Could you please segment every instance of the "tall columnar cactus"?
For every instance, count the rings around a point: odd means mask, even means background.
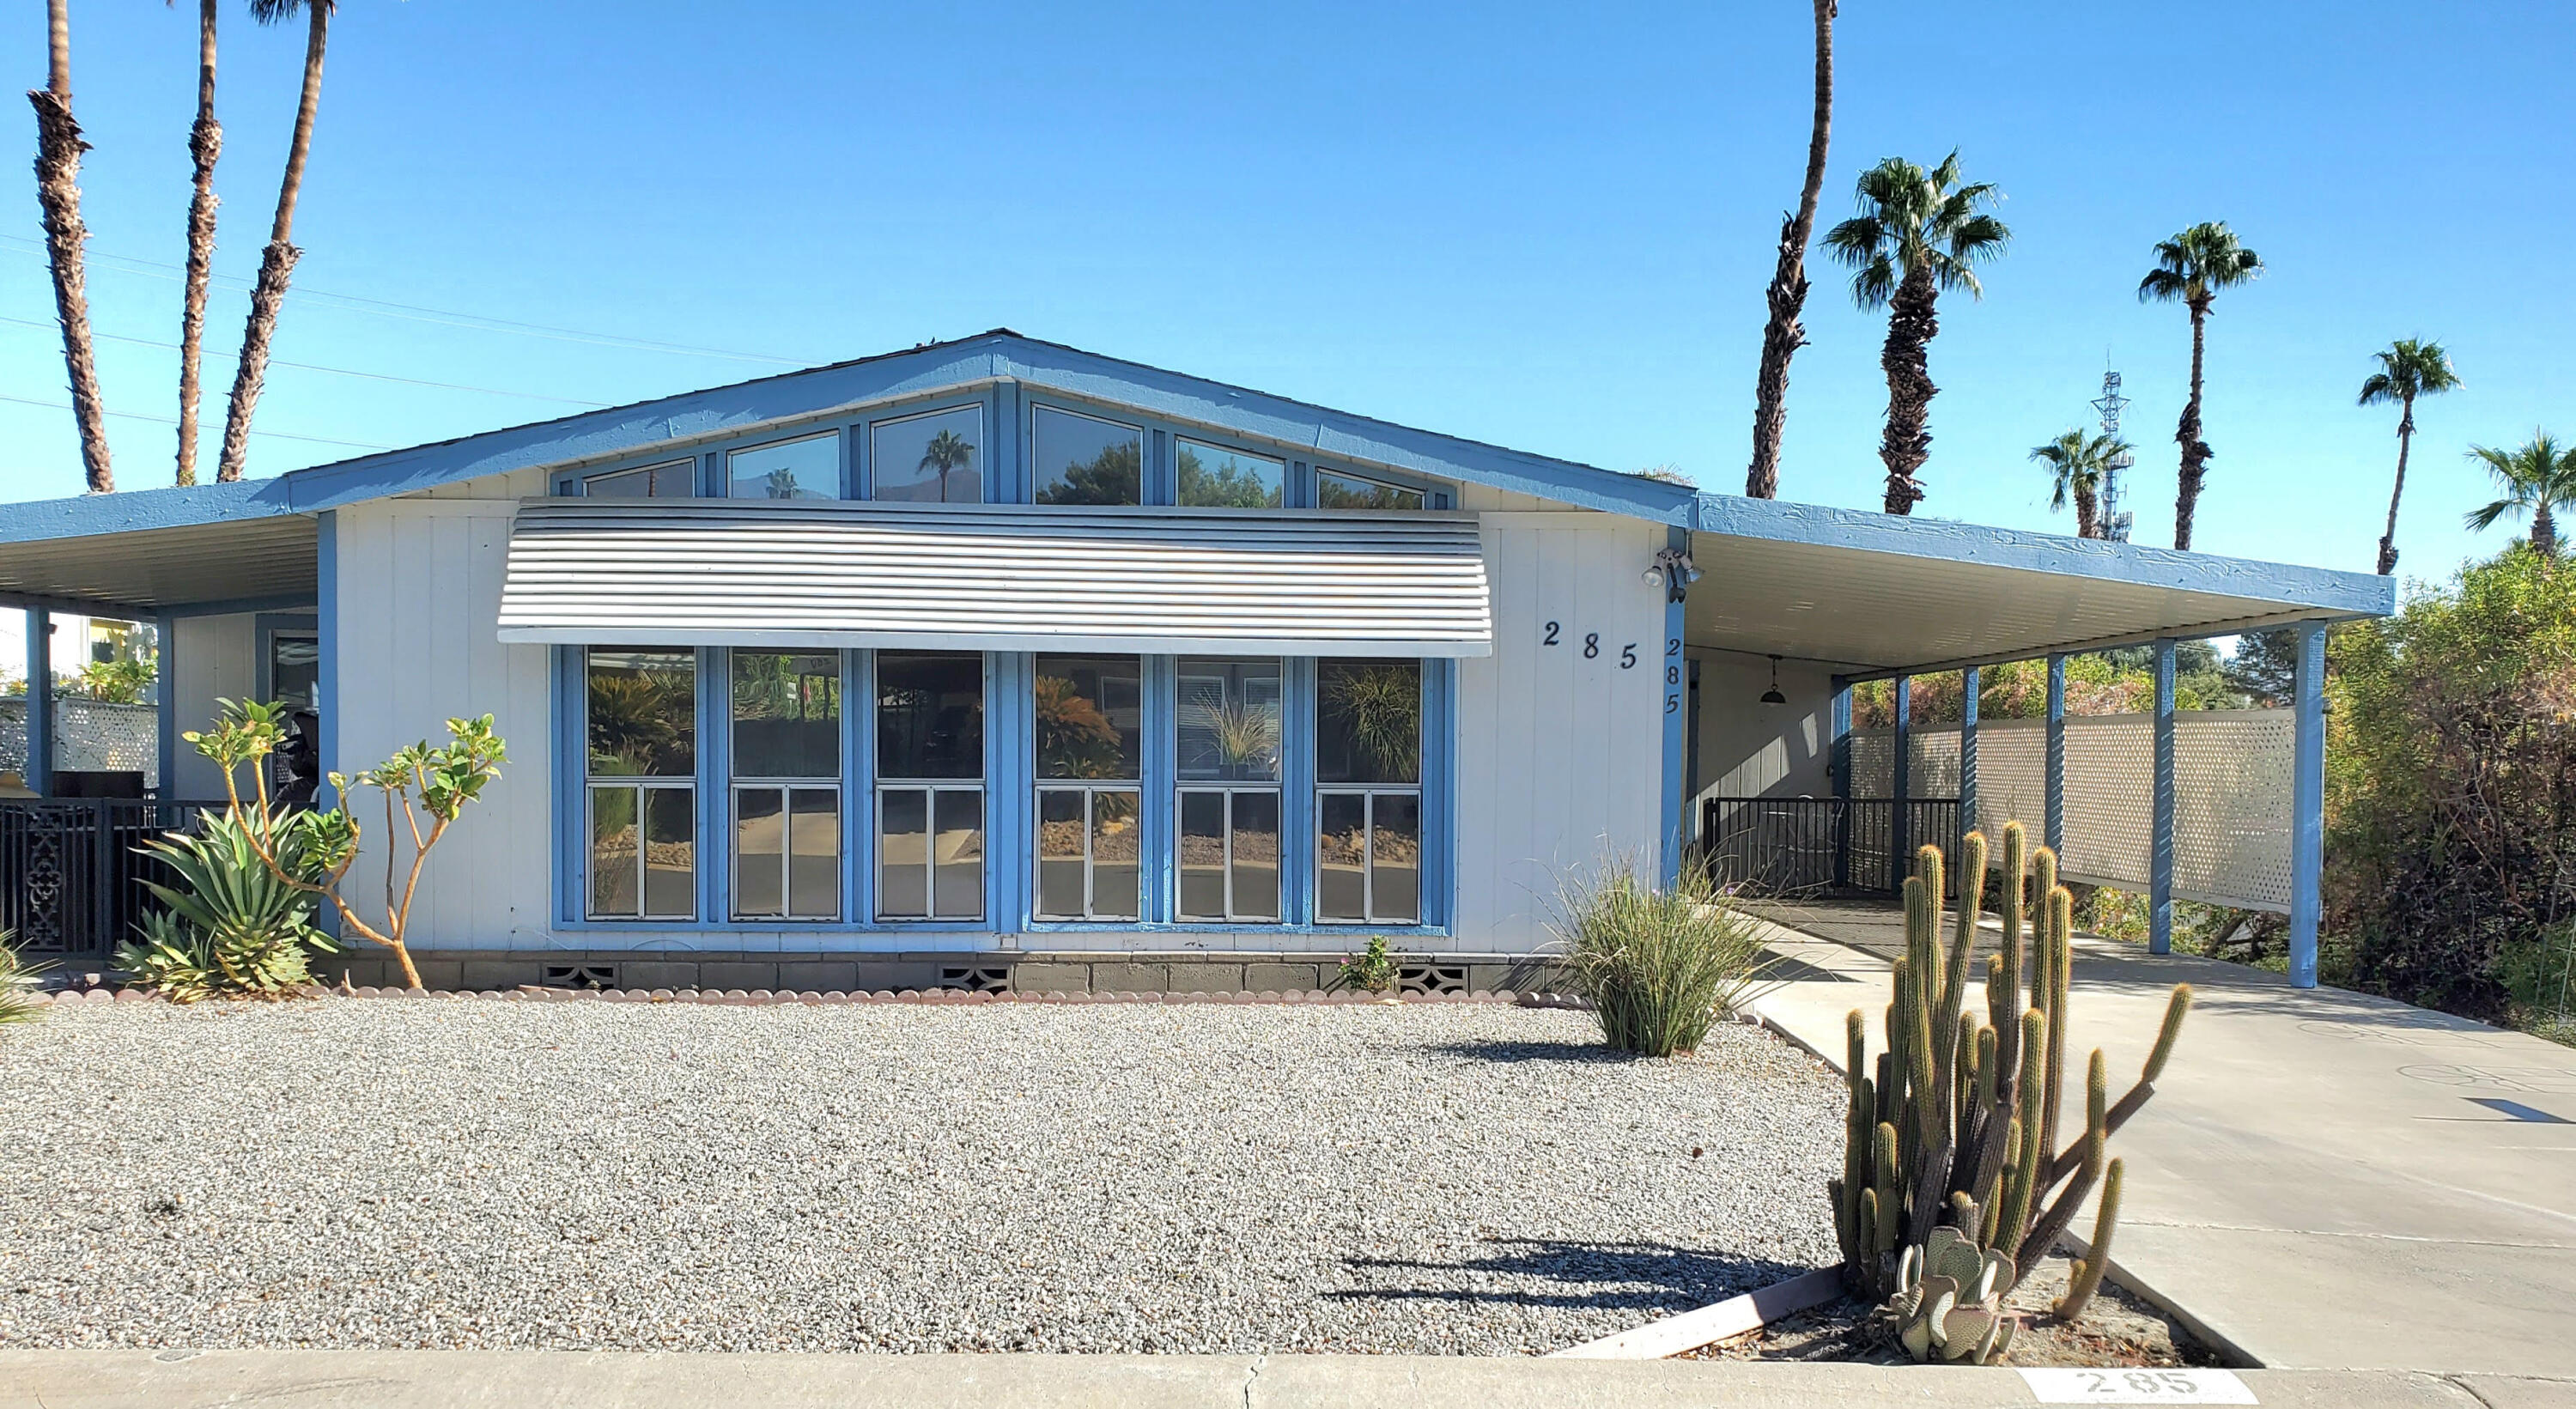
[[[2095,1049],[2087,1065],[2085,1128],[2061,1151],[2056,1127],[2064,1087],[2073,897],[2058,881],[2057,858],[2047,848],[2030,849],[2020,823],[2005,827],[1998,899],[2001,939],[1984,972],[1985,1019],[1964,1010],[1989,867],[1988,842],[1975,832],[1962,839],[1954,935],[1943,943],[1944,857],[1925,846],[1904,889],[1907,950],[1894,966],[1894,998],[1884,1014],[1884,1051],[1870,1061],[1867,1018],[1857,1009],[1847,1017],[1847,1160],[1830,1187],[1847,1284],[1874,1304],[1918,1294],[1924,1254],[1939,1229],[1941,1245],[1993,1255],[1995,1305],[2064,1232],[2105,1171],[2107,1141],[2152,1095],[2191,1000],[2187,984],[2174,988],[2156,1043],[2137,1082],[2113,1104],[2104,1055]],[[2100,1211],[2095,1246],[2106,1246],[2118,1209],[2114,1193]],[[2081,1313],[2085,1298],[2070,1296],[2066,1315]]]

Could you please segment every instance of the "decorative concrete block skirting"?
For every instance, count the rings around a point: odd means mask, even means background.
[[[836,991],[653,989],[569,989],[524,985],[505,990],[440,990],[379,987],[303,988],[291,996],[420,1001],[582,1002],[762,1006],[790,1004],[832,1006],[880,1004],[973,1007],[1000,1004],[1314,1005],[1329,1006],[1499,1004],[1538,1008],[1585,1009],[1589,1004],[1572,994],[1480,990],[1469,993],[1384,995],[1353,991],[1300,990],[1226,993],[969,991],[959,989]],[[167,1000],[140,988],[101,988],[38,993],[37,1001],[60,1005]]]
[[[1308,952],[1271,953],[1022,951],[870,953],[800,953],[648,950],[421,950],[413,955],[422,986],[432,990],[496,991],[528,986],[581,989],[889,993],[941,990],[1074,994],[1173,993],[1243,994],[1313,992],[1333,987],[1345,955]],[[1530,992],[1571,988],[1563,967],[1544,957],[1479,954],[1397,953],[1401,991],[1408,993]],[[362,948],[316,961],[315,972],[326,984],[365,987],[400,983],[399,968],[377,950]]]

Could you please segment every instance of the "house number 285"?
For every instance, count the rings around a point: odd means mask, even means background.
[[[1599,632],[1588,632],[1583,636],[1581,653],[1585,659],[1596,659],[1603,653]],[[1564,644],[1562,624],[1557,621],[1544,622],[1542,645],[1551,647]],[[1634,669],[1638,661],[1636,643],[1630,642],[1620,646],[1620,669]]]

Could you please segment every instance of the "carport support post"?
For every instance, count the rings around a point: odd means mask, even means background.
[[[2064,792],[2066,757],[2066,657],[2060,652],[2047,656],[2046,683],[2046,724],[2043,791],[2043,843],[2063,861],[2065,848],[2064,821]]]
[[[1839,889],[1850,886],[1850,826],[1852,698],[1850,681],[1838,675],[1832,680],[1831,710],[1830,771],[1836,805],[1832,813],[1833,884]]]
[[[2317,947],[2321,909],[2322,818],[2325,739],[2325,703],[2326,631],[2323,623],[2314,621],[2295,624],[2296,657],[2294,683],[2291,902],[2289,933],[2289,977],[2295,988],[2314,988],[2318,981]]]
[[[1955,831],[1962,840],[1968,832],[1977,830],[1977,766],[1980,672],[1977,666],[1968,666],[1962,672],[1963,694],[1960,745],[1960,772],[1958,786],[1958,824]]]
[[[1912,844],[1909,813],[1910,785],[1911,676],[1899,675],[1893,681],[1894,712],[1890,844],[1888,883],[1890,890],[1901,892],[1904,878],[1912,872]]]
[[[2149,951],[2158,955],[2170,953],[2172,933],[2172,894],[2175,854],[2176,781],[2175,776],[2176,642],[2171,638],[2155,641],[2154,678],[2153,792],[2151,838]]]
[[[52,796],[54,718],[52,709],[51,628],[50,611],[40,608],[27,608],[25,613],[27,690],[24,731],[26,758],[23,780],[28,789],[40,797]]]

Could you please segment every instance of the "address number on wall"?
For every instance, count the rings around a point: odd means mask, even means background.
[[[1578,638],[1559,621],[1550,620],[1543,623],[1541,642],[1542,647],[1576,647],[1585,660],[1601,659],[1607,652],[1615,656],[1619,670],[1634,670],[1640,663],[1639,642],[1623,642],[1614,648],[1606,646],[1597,630],[1584,632]],[[1682,640],[1669,637],[1665,643],[1665,686],[1664,713],[1671,714],[1681,710],[1682,697],[1677,688],[1682,684]]]

